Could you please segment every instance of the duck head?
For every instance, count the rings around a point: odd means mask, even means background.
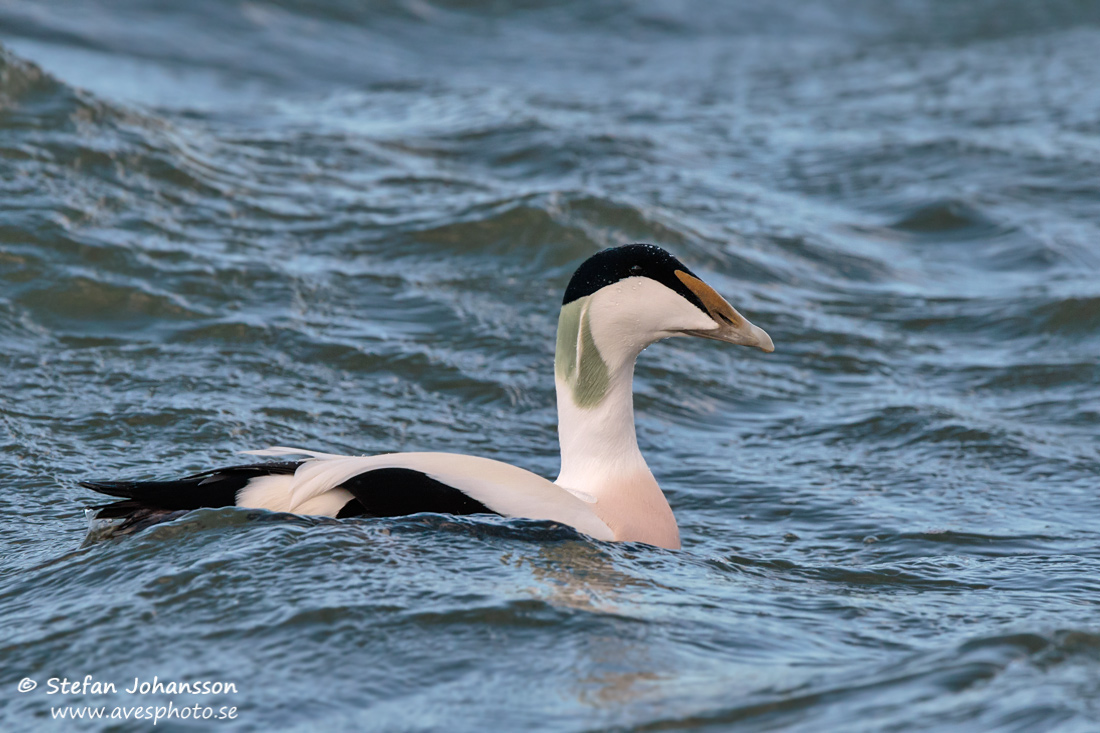
[[[651,244],[631,244],[603,250],[589,258],[577,269],[566,290],[559,321],[555,363],[556,377],[570,386],[576,405],[583,407],[599,404],[615,372],[631,365],[642,350],[656,341],[675,336],[693,336],[758,348],[765,352],[774,352],[773,342],[764,330],[752,324],[712,288],[666,250]]]

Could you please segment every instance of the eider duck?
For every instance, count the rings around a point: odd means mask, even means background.
[[[416,452],[360,456],[344,456],[294,448],[275,447],[246,453],[267,457],[301,456],[305,458],[231,466],[168,481],[85,481],[79,485],[123,500],[96,507],[96,519],[122,519],[132,523],[150,515],[208,507],[235,506],[340,518],[359,516],[387,517],[429,512],[459,515],[485,513],[558,522],[599,540],[639,542],[670,549],[680,548],[679,530],[671,508],[637,446],[631,388],[636,358],[645,347],[672,336],[695,336],[773,351],[773,342],[765,331],[754,325],[669,252],[653,244],[633,244],[602,250],[582,263],[568,283],[559,316],[554,367],[562,470],[553,482],[521,468],[488,458],[446,453]]]

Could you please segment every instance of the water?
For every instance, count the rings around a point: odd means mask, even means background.
[[[1100,724],[1100,446],[1100,88],[1095,81],[1100,9],[1094,2],[828,0],[823,3],[272,1],[180,3],[11,0],[0,7],[0,464],[3,474],[0,581],[0,719],[4,730],[108,728],[107,724],[50,723],[50,707],[189,704],[240,707],[233,722],[160,721],[157,730],[497,730],[1092,731]],[[636,386],[639,440],[681,523],[683,551],[599,543],[546,524],[437,516],[334,522],[230,509],[199,511],[127,539],[87,544],[81,478],[170,476],[241,460],[236,451],[280,443],[348,453],[436,449],[488,455],[552,476],[558,468],[551,365],[558,302],[573,267],[598,248],[635,240],[667,246],[775,339],[771,356],[694,339],[663,343],[641,355]],[[230,680],[237,692],[208,695],[46,694],[46,678],[86,676],[125,687],[135,678]],[[114,722],[110,730],[149,730],[148,722]],[[40,682],[36,692],[15,692],[23,676]]]

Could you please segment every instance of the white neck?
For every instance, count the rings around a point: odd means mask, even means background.
[[[607,393],[597,405],[590,407],[580,407],[576,404],[572,387],[559,377],[555,379],[557,395],[559,440],[561,448],[561,470],[557,483],[597,496],[602,483],[611,477],[639,474],[649,475],[649,469],[638,447],[635,429],[632,396],[633,362],[610,375]]]
[[[672,511],[639,450],[634,423],[632,386],[635,359],[645,345],[621,340],[600,348],[595,345],[600,342],[584,332],[589,326],[584,314],[585,303],[571,313],[564,308],[559,324],[559,334],[555,365],[561,468],[556,484],[594,499],[593,510],[613,531],[617,540],[632,540],[674,549],[680,546],[678,529]]]

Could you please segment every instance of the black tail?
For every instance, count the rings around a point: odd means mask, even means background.
[[[235,506],[237,492],[253,478],[275,474],[293,474],[300,462],[274,462],[236,466],[213,470],[170,481],[82,481],[79,485],[97,492],[124,499],[111,503],[91,507],[98,510],[97,519],[133,519],[151,510],[165,512],[211,507]]]

